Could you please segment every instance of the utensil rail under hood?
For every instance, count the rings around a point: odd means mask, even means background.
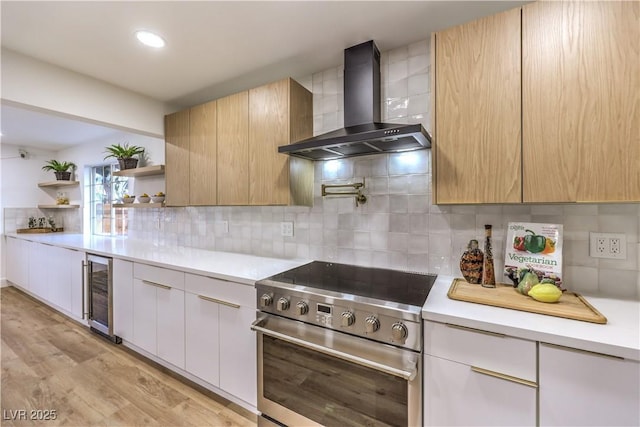
[[[278,148],[278,152],[312,160],[324,160],[380,153],[406,151],[431,148],[431,137],[421,124],[401,124],[381,123],[380,53],[374,42],[371,40],[344,50],[344,128]]]

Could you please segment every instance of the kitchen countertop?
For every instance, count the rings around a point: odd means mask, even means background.
[[[582,294],[588,302],[607,318],[608,322],[604,325],[496,307],[449,299],[447,293],[454,279],[452,276],[439,276],[434,284],[422,311],[423,319],[452,324],[499,333],[511,336],[611,355],[633,360],[640,361],[640,301],[620,299],[602,296]]]
[[[160,247],[149,242],[122,237],[100,236],[60,233],[38,234],[25,234],[7,233],[7,235],[25,240],[79,250],[94,254],[153,265],[245,284],[253,286],[256,281],[305,264],[312,260],[298,259],[291,260],[234,253],[213,251],[184,247],[171,248],[167,247]]]
[[[594,295],[582,295],[607,318],[608,323],[604,325],[448,299],[447,293],[455,277],[439,275],[422,310],[423,319],[480,329],[516,337],[586,350],[640,361],[640,302],[636,300],[626,300]],[[256,281],[305,264],[312,260],[300,259],[289,260],[234,253],[213,251],[184,247],[169,248],[157,246],[149,242],[121,237],[94,236],[79,234],[58,233],[44,234],[23,234],[7,233],[7,235],[25,240],[79,250],[90,253],[158,266],[245,284],[253,286]]]

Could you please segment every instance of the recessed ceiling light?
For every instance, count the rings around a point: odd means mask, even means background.
[[[145,45],[152,47],[159,48],[164,47],[166,43],[164,39],[158,35],[149,31],[144,30],[140,30],[135,33],[138,40]]]

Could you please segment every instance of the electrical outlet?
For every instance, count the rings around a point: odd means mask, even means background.
[[[595,258],[618,259],[626,259],[626,235],[619,233],[600,233],[590,232],[590,256]]]
[[[294,223],[290,221],[284,221],[286,222],[281,222],[281,236],[288,237],[293,237],[294,233]]]

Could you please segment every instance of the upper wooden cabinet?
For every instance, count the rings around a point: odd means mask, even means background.
[[[189,205],[216,205],[217,197],[217,105],[215,100],[190,109],[189,166],[190,171],[189,192]]]
[[[292,79],[284,79],[249,91],[249,201],[251,205],[267,205],[312,204],[312,187],[309,200],[296,200],[296,189],[290,188],[290,163],[296,161],[288,156],[278,153],[278,146],[285,145],[312,136],[312,94]],[[291,183],[295,185],[304,184],[304,180],[301,179]],[[313,165],[309,162],[312,174]]]
[[[640,87],[640,51],[636,48],[640,35],[640,4],[636,2],[546,2],[542,1],[434,34],[432,54],[434,65],[434,203],[603,202],[640,201]]]
[[[244,91],[217,100],[218,116],[218,151],[217,155],[218,163],[218,198],[217,203],[221,205],[249,205],[249,91]]]
[[[165,204],[168,206],[184,206],[189,205],[189,110],[185,110],[165,116],[165,169],[166,189]]]
[[[520,10],[516,9],[459,26],[435,34],[435,132],[436,142],[432,150],[435,168],[434,187],[435,203],[512,203],[521,201],[520,153],[521,149],[520,118],[521,114],[520,49]]]
[[[544,201],[561,202],[640,201],[640,3],[631,1],[583,2],[554,2],[540,1],[523,7],[523,166],[524,178],[523,201],[528,202]]]
[[[207,205],[311,205],[313,201],[313,162],[278,153],[278,147],[312,136],[312,94],[292,79],[287,78],[280,81],[229,96],[180,112],[166,116],[166,204],[170,206]],[[295,170],[295,179],[291,179],[290,170]]]

